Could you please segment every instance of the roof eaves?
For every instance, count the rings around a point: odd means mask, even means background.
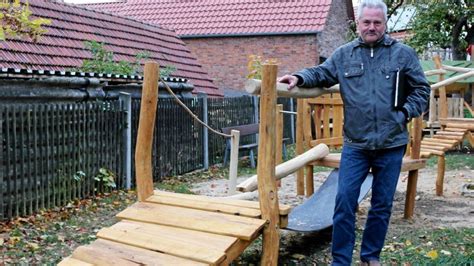
[[[272,32],[252,33],[248,33],[226,34],[198,34],[180,35],[178,34],[179,37],[183,39],[198,38],[205,38],[226,37],[247,37],[268,36],[277,36],[298,35],[308,35],[319,34],[322,32],[320,31],[303,31],[301,32]]]

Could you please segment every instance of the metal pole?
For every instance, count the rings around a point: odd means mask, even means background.
[[[207,170],[209,167],[209,141],[208,128],[204,126],[203,127],[203,168]],[[206,124],[208,124],[208,101],[207,94],[205,93],[198,93],[198,97],[202,97],[203,103],[203,117],[202,121]]]
[[[131,147],[131,110],[132,112],[131,105],[131,94],[123,92],[119,92],[119,100],[122,104],[126,115],[125,120],[125,125],[124,129],[122,133],[122,137],[124,145],[123,162],[123,169],[125,176],[125,189],[131,189],[131,152],[132,154]]]
[[[292,114],[290,117],[291,131],[291,137],[292,143],[295,143],[295,118]],[[290,111],[295,113],[294,102],[293,98],[290,98]]]

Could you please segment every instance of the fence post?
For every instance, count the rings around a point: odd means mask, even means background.
[[[132,113],[131,106],[131,96],[129,93],[121,92],[119,94],[119,100],[123,107],[126,115],[125,120],[125,126],[122,132],[122,139],[124,144],[123,147],[123,171],[125,175],[125,188],[129,190],[131,187],[131,128],[131,117]]]
[[[294,115],[290,115],[290,121],[291,139],[292,143],[295,143],[295,117]],[[290,98],[290,110],[291,112],[295,112],[294,101],[294,99],[292,98]]]
[[[6,176],[6,162],[4,162],[3,155],[4,148],[2,147],[3,143],[3,131],[2,124],[3,126],[2,120],[4,119],[0,120],[0,141],[1,139],[0,143],[0,221],[3,221],[6,217],[5,211],[4,208],[4,186],[4,176]],[[2,112],[3,107],[1,110],[0,108],[0,114],[3,119],[4,115]]]
[[[255,123],[259,123],[259,104],[258,100],[259,102],[258,96],[252,96],[253,100],[254,110],[254,119]]]
[[[206,171],[209,167],[209,139],[208,128],[204,126],[203,127],[203,167]],[[202,97],[203,111],[203,119],[202,121],[206,124],[208,124],[208,98],[206,93],[198,93],[198,99]]]

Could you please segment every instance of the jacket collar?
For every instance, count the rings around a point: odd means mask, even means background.
[[[388,34],[384,34],[384,36],[379,40],[376,43],[373,47],[377,47],[381,45],[388,46],[389,46],[397,42],[395,39],[391,38]],[[360,36],[353,41],[354,47],[354,48],[359,46],[364,47],[369,47],[362,39]]]

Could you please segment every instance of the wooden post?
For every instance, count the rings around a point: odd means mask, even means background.
[[[310,143],[312,139],[312,122],[311,124],[312,116],[312,109],[310,105],[306,99],[303,102],[304,109],[303,122],[303,133],[304,145],[309,148],[312,147]],[[305,171],[305,179],[303,183],[305,190],[305,194],[307,197],[311,196],[314,192],[314,180],[313,169],[314,171],[313,165],[308,164],[304,169]]]
[[[304,151],[304,141],[303,136],[304,132],[304,125],[303,121],[305,101],[304,99],[297,99],[297,112],[296,135],[296,154],[297,156],[303,153]],[[304,195],[305,191],[304,190],[304,169],[301,169],[296,172],[296,194],[299,195]]]
[[[283,123],[283,112],[282,114],[283,109],[283,105],[281,104],[277,104],[276,109],[276,146],[275,161],[276,165],[278,165],[282,163],[283,159],[282,160],[283,154],[283,130],[284,132]],[[281,185],[281,180],[277,180],[277,186],[280,187]]]
[[[409,171],[407,188],[405,204],[404,217],[405,219],[409,219],[413,217],[415,201],[418,175],[418,170]],[[413,140],[411,154],[411,159],[419,159],[420,157],[422,131],[422,116],[413,119],[413,127],[412,131],[413,135]]]
[[[279,234],[279,210],[277,190],[275,179],[275,136],[276,102],[276,89],[277,65],[264,64],[262,74],[262,87],[260,103],[260,115],[258,163],[257,171],[258,175],[258,187],[260,203],[260,207],[263,219],[268,220],[263,232],[263,243],[261,265],[277,265],[280,239]]]
[[[438,102],[439,114],[438,119],[441,123],[442,119],[446,119],[448,116],[448,106],[445,86],[441,86],[443,87],[438,88],[439,99]],[[442,64],[441,60],[439,56],[436,56],[433,58],[436,68],[441,69],[442,69]],[[444,74],[439,74],[439,81],[443,81],[444,79]],[[443,129],[443,124],[442,127]]]
[[[445,173],[445,157],[443,154],[442,156],[438,156],[438,167],[436,183],[436,195],[438,196],[442,196],[443,194],[444,175]]]
[[[135,154],[136,180],[138,201],[144,201],[153,194],[152,154],[153,133],[155,124],[158,96],[159,65],[154,62],[146,62],[144,70],[144,78],[142,92],[140,112],[139,123]]]
[[[236,188],[238,164],[239,146],[240,136],[240,132],[237,130],[231,130],[231,148],[230,153],[229,174],[229,186],[228,195],[232,195],[236,193]]]

